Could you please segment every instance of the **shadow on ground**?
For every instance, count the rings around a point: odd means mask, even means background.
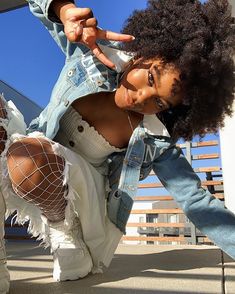
[[[173,292],[158,290],[158,281],[165,279],[170,283],[177,280],[182,281],[197,280],[201,282],[206,281],[214,281],[221,282],[221,274],[211,273],[210,269],[221,268],[221,254],[220,250],[216,248],[206,249],[171,249],[160,252],[157,252],[158,246],[155,247],[156,253],[139,254],[125,254],[121,253],[115,254],[114,258],[108,270],[104,270],[104,274],[91,275],[78,281],[70,282],[56,283],[51,279],[52,264],[52,260],[48,250],[45,251],[35,246],[24,250],[13,250],[8,246],[8,261],[23,260],[18,266],[12,265],[9,266],[10,271],[24,271],[25,275],[20,279],[11,282],[11,289],[10,294],[25,294],[29,293],[38,294],[49,293],[58,294],[62,293],[71,294],[79,293],[80,294],[104,294],[108,293],[117,294],[127,293],[134,294],[156,294],[160,293],[165,294],[182,294],[199,293],[197,292],[190,292],[178,291],[177,289]],[[131,288],[122,288],[122,281],[126,280],[133,277],[143,279],[143,287]],[[42,262],[42,267],[40,267],[40,277],[27,277],[27,272],[32,272],[36,269],[30,266],[30,261]],[[156,281],[156,290],[146,288],[146,278]],[[204,270],[202,274],[199,270],[195,272],[194,269],[202,269],[208,267],[207,275]],[[225,259],[227,263],[234,261],[226,256]],[[229,278],[235,280],[234,276]]]

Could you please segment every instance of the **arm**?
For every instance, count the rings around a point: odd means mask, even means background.
[[[175,199],[186,215],[194,224],[199,230],[205,234],[217,245],[228,254],[234,258],[235,258],[234,248],[235,238],[235,216],[232,212],[225,208],[223,203],[218,199],[215,198],[208,190],[201,187],[201,182],[184,156],[180,148],[172,147],[166,151],[154,162],[153,169],[156,174],[165,187]]]
[[[115,33],[110,31],[103,30],[97,27],[97,20],[93,16],[91,9],[87,8],[78,8],[72,3],[68,1],[61,0],[57,0],[52,2],[51,8],[60,19],[64,26],[64,31],[67,37],[70,42],[74,42],[78,41],[84,44],[91,49],[95,56],[102,62],[109,67],[114,68],[115,66],[113,62],[107,58],[96,43],[97,39],[101,39],[119,41],[129,41],[133,40],[133,37],[129,35]]]

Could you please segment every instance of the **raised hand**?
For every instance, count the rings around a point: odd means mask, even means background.
[[[114,68],[115,66],[112,61],[107,58],[99,47],[96,42],[97,39],[102,39],[119,41],[126,42],[134,40],[134,36],[124,34],[116,33],[111,31],[103,30],[97,27],[97,21],[93,14],[91,9],[85,8],[70,7],[65,9],[61,15],[61,19],[64,25],[64,31],[69,41],[74,42],[80,42],[84,44],[91,49],[95,56],[102,62],[110,68]]]

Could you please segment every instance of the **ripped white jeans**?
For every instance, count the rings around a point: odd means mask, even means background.
[[[80,155],[57,143],[51,141],[54,152],[65,159],[64,177],[64,183],[69,186],[64,196],[67,200],[67,205],[65,211],[65,218],[64,223],[69,229],[75,216],[79,217],[82,228],[84,241],[88,248],[92,257],[94,266],[92,272],[97,272],[101,271],[102,265],[108,266],[109,265],[122,234],[109,219],[106,214],[106,178],[102,175]],[[2,119],[1,123],[7,131],[8,138],[1,159],[1,186],[6,203],[8,215],[16,211],[15,222],[22,224],[29,220],[28,232],[39,239],[47,246],[49,245],[49,228],[47,222],[43,216],[41,210],[35,205],[26,201],[15,194],[9,176],[6,158],[8,147],[14,142],[26,137],[26,128],[22,114],[16,108],[12,102],[7,102],[7,119]],[[42,133],[34,132],[27,136],[33,138],[43,138],[48,140]]]

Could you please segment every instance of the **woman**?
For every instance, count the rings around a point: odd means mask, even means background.
[[[2,166],[3,170],[2,187],[9,211],[17,210],[17,219],[20,223],[30,218],[29,231],[51,246],[54,259],[54,277],[57,281],[78,279],[88,274],[102,271],[102,265],[108,266],[125,228],[136,192],[139,179],[144,179],[152,169],[176,200],[187,216],[196,226],[228,254],[235,259],[235,216],[207,191],[201,187],[199,180],[175,143],[178,138],[190,139],[197,134],[202,136],[208,131],[215,131],[222,126],[225,115],[230,115],[235,83],[233,57],[235,45],[234,32],[227,0],[211,0],[204,5],[195,0],[148,1],[148,7],[142,11],[135,11],[127,21],[123,30],[124,35],[116,34],[99,29],[90,9],[78,9],[71,1],[29,0],[30,9],[44,24],[66,55],[65,65],[54,88],[50,102],[44,111],[30,125],[26,134],[17,110],[2,101]],[[121,45],[107,40],[129,41]],[[18,131],[11,127],[20,123],[22,127]]]

